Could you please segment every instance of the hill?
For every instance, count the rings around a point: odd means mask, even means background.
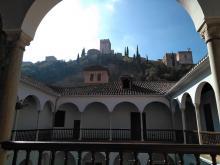
[[[92,65],[96,65],[98,64],[107,67],[110,71],[110,81],[117,81],[121,75],[126,74],[132,75],[137,80],[145,81],[146,80],[174,81],[177,81],[183,76],[191,69],[193,65],[180,65],[174,68],[170,68],[165,65],[160,61],[156,61],[125,57],[116,54],[112,55],[100,55],[95,57],[85,56],[77,59],[77,60],[65,62],[65,61],[56,60],[52,62],[50,61],[45,61],[34,63],[36,64],[30,63],[24,63],[22,66],[22,74],[23,74],[39,81],[41,81],[47,84],[60,85],[71,85],[78,84],[83,82],[83,77],[82,72],[84,67]]]

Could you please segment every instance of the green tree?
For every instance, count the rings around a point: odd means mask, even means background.
[[[86,54],[85,53],[85,48],[82,49],[81,57],[84,58]]]
[[[80,62],[80,59],[79,54],[78,52],[77,59],[77,64],[81,63]]]
[[[139,53],[139,49],[137,44],[136,54],[136,58],[139,65],[141,62],[141,57]]]
[[[127,45],[127,56],[129,56],[129,49]]]

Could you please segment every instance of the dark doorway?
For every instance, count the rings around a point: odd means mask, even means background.
[[[204,107],[204,112],[206,127],[207,131],[214,131],[214,127],[212,115],[211,108],[210,104],[205,104]]]
[[[131,139],[134,140],[141,140],[141,124],[140,117],[140,113],[136,112],[131,112],[130,114],[131,118],[130,116],[131,122]]]
[[[146,113],[144,112],[143,111],[142,116],[143,130],[143,136],[145,139],[146,135],[146,130],[147,132],[146,127]]]
[[[73,138],[75,139],[79,139],[80,133],[80,120],[74,120],[74,133]]]

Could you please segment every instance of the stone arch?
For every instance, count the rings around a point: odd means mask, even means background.
[[[103,165],[106,165],[105,158],[105,157],[102,153],[98,152],[97,151],[94,155],[95,159],[95,165],[97,163],[98,164],[99,163]],[[92,158],[92,154],[90,152],[86,154],[85,155],[82,160],[82,165],[86,165],[86,163],[91,163]]]
[[[48,0],[35,0],[32,5],[31,5],[24,18],[21,26],[21,30],[25,32],[26,34],[32,38],[34,38],[36,31],[40,23],[49,11],[53,9],[58,3],[62,1],[63,0],[52,0],[54,1]]]
[[[89,104],[88,104],[84,110],[82,114],[82,127],[85,128],[95,128],[102,129],[100,128],[108,129],[110,128],[109,111],[106,105],[102,103],[98,102],[93,102]]]
[[[175,99],[173,99],[171,105],[172,103],[173,115],[174,118],[173,121],[174,119],[173,124],[173,128],[177,130],[183,130],[182,114],[182,111],[181,111],[179,102]]]
[[[39,118],[39,124],[38,128],[41,129],[48,129],[52,128],[53,124],[53,114],[54,106],[52,102],[51,101],[47,101],[47,103],[46,101],[43,107],[43,109],[44,110],[40,111]]]
[[[81,120],[81,114],[77,106],[73,103],[66,102],[68,103],[64,103],[60,105],[59,106],[56,111],[56,113],[59,111],[63,111],[65,112],[64,127],[67,128],[74,128],[74,122],[77,120]]]
[[[191,96],[187,93],[184,94],[184,99],[182,103],[185,108],[184,111],[185,118],[185,122],[186,130],[193,131],[193,130],[197,130],[196,115],[195,108],[193,104]]]
[[[147,105],[146,105],[144,109],[143,114],[145,114],[146,120],[146,126],[143,127],[146,127],[148,129],[171,129],[172,127],[172,116],[171,111],[164,103],[158,102],[152,102]],[[145,124],[144,122],[143,124]]]
[[[57,153],[56,151],[55,160],[55,165],[59,165],[64,164],[64,160],[67,159],[68,161],[67,160],[67,165],[76,165],[76,162],[74,156],[70,153],[72,152],[68,152],[67,154],[67,158],[65,158],[65,153],[62,151],[58,151]]]
[[[216,101],[215,93],[213,88],[210,83],[206,82],[202,82],[198,87],[196,91],[196,96],[198,101],[201,125],[201,130],[204,131],[220,131],[220,125],[219,118]],[[199,100],[198,98],[199,96]]]
[[[19,110],[17,114],[18,115],[17,118],[16,129],[37,129],[38,121],[38,114],[40,106],[40,102],[38,98],[37,97],[33,95],[29,95],[24,99],[22,108],[20,109]]]
[[[123,158],[124,162],[123,160],[123,165],[133,165],[134,163],[135,157],[134,159],[134,154],[132,153],[123,153]],[[114,161],[113,165],[120,165],[120,158],[118,154],[114,160]],[[139,159],[138,157],[138,161],[137,165],[140,165],[141,164]]]
[[[187,97],[190,97],[192,104],[193,103],[192,99],[191,98],[192,98],[190,94],[187,92],[186,92],[182,95],[181,100],[180,107],[181,109],[185,109],[186,108],[185,105]]]

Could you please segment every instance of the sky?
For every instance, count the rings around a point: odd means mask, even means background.
[[[193,53],[194,63],[197,63],[201,58],[207,54],[206,46],[204,42],[196,31],[193,23],[190,17],[181,5],[174,0],[63,0],[50,11],[43,19],[38,28],[34,39],[29,47],[27,47],[24,56],[23,61],[28,61],[35,62],[44,60],[46,56],[54,56],[58,59],[67,61],[76,59],[78,53],[81,54],[82,49],[85,48],[86,50],[94,48],[99,49],[99,43],[100,39],[110,39],[113,49],[117,52],[125,53],[124,52],[125,45],[129,47],[130,56],[132,57],[136,50],[138,44],[140,54],[144,57],[148,56],[148,59],[155,60],[163,58],[164,54],[167,52],[174,52],[187,50],[190,48]]]

